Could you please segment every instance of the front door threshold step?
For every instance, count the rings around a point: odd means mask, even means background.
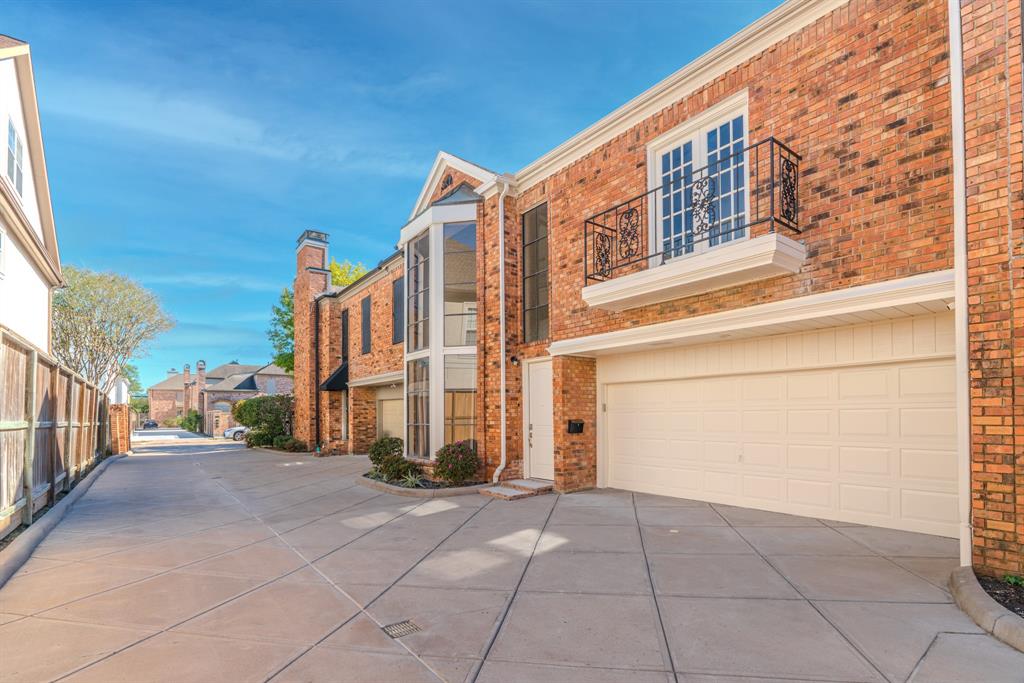
[[[504,481],[494,486],[483,489],[479,492],[483,495],[505,500],[516,500],[548,493],[552,490],[551,482],[540,480],[519,480]]]

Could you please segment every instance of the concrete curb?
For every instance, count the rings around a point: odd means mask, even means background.
[[[415,489],[396,486],[383,482],[370,479],[364,476],[359,476],[356,481],[363,486],[383,492],[406,497],[425,498],[438,498],[475,494],[492,485],[488,483],[469,486],[434,489]]]
[[[960,567],[952,573],[949,584],[953,597],[957,604],[978,626],[998,639],[1024,653],[1024,619],[996,602],[980,585],[971,567]]]
[[[16,538],[0,553],[0,589],[14,575],[29,558],[35,549],[61,520],[68,509],[83,496],[103,472],[112,462],[122,459],[124,454],[106,458],[97,466],[65,496],[44,515]]]

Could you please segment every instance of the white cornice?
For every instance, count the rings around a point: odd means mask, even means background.
[[[582,294],[583,300],[590,306],[618,311],[699,294],[758,280],[799,272],[806,256],[806,249],[803,244],[779,233],[773,233],[717,247],[701,254],[681,258],[634,273],[584,287]]]
[[[654,86],[517,172],[515,178],[519,191],[523,191],[560,169],[574,162],[633,126],[683,98],[788,36],[845,4],[850,0],[788,0],[788,1]]]
[[[549,347],[550,355],[588,355],[618,351],[636,350],[649,345],[679,345],[696,343],[727,333],[756,330],[768,331],[777,326],[816,320],[833,319],[838,316],[909,306],[950,301],[954,294],[954,270],[942,270],[909,277],[853,287],[689,318],[553,342]]]

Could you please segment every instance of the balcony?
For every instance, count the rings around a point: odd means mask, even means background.
[[[661,185],[585,220],[585,285],[582,297],[589,305],[610,310],[624,310],[799,271],[807,251],[794,237],[799,235],[799,171],[801,157],[782,142],[770,137],[726,157],[710,159],[708,165],[693,171],[687,167],[665,175]]]

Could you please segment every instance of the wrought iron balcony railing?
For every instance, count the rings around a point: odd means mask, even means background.
[[[778,226],[799,234],[799,168],[801,157],[782,142],[770,137],[729,155],[710,159],[705,167],[691,170],[692,164],[664,162],[661,185],[586,219],[584,253],[586,283],[605,281],[623,274],[635,272],[747,237],[756,226],[767,225],[766,232],[775,232]]]

